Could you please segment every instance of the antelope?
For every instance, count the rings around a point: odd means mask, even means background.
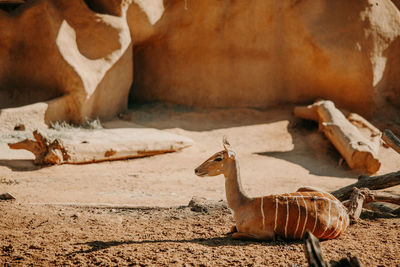
[[[224,137],[223,142],[224,150],[216,153],[195,169],[195,174],[200,177],[211,176],[216,176],[222,174],[225,176],[225,188],[228,207],[233,211],[233,215],[236,225],[231,228],[232,239],[269,240],[274,240],[278,236],[288,239],[304,239],[307,229],[315,236],[320,239],[333,239],[338,237],[349,225],[349,217],[346,209],[339,200],[330,194],[310,187],[304,187],[300,188],[294,193],[279,194],[253,198],[247,196],[242,188],[239,170],[239,165],[235,154],[226,138]]]

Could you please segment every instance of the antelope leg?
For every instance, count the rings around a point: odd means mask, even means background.
[[[248,233],[240,232],[236,232],[232,234],[232,238],[234,239],[247,240],[271,240],[271,241],[275,240],[275,234],[270,235],[262,234],[264,235],[259,235]]]
[[[234,226],[231,226],[230,231],[229,233],[233,233],[238,232],[236,225],[232,225]]]

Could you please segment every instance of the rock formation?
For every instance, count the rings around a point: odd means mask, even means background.
[[[1,109],[20,106],[37,102],[45,102],[40,107],[39,113],[43,112],[45,122],[60,120],[66,120],[78,123],[87,117],[109,118],[126,109],[128,101],[128,96],[133,80],[133,52],[131,35],[127,20],[128,9],[140,8],[136,3],[133,8],[132,1],[92,1],[97,3],[97,7],[106,14],[97,13],[90,9],[91,5],[89,0],[88,5],[83,1],[51,0],[32,0],[9,12],[0,12],[0,37],[0,105]],[[3,110],[2,122],[9,120],[10,112]],[[157,16],[151,18],[156,21]]]
[[[318,98],[331,99],[340,106],[367,115],[373,112],[374,105],[381,105],[386,96],[395,101],[399,101],[399,54],[400,15],[399,11],[390,0],[334,1],[322,0],[282,1],[217,1],[213,0],[197,1],[167,1],[163,17],[156,25],[164,35],[157,42],[149,41],[137,47],[135,53],[135,89],[133,93],[134,99],[145,100],[162,100],[201,106],[242,106],[265,107],[280,103],[308,103]]]
[[[253,1],[179,0],[29,0],[14,10],[0,11],[0,108],[11,108],[40,102],[45,122],[65,120],[77,123],[88,117],[109,118],[126,109],[131,89],[131,101],[147,101],[158,100],[196,106],[243,107],[267,107],[282,103],[308,103],[320,98],[333,100],[337,105],[368,116],[388,102],[398,106],[400,102],[400,68],[398,63],[400,51],[400,11],[391,0],[332,1],[324,0]],[[1,116],[10,112],[1,112],[0,121],[9,120]]]

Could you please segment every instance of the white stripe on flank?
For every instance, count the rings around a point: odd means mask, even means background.
[[[341,227],[340,225],[339,229],[333,238],[335,238],[343,231],[344,225],[344,221],[346,218],[344,217],[348,215],[347,214],[343,208],[341,208],[340,211],[340,216],[342,216],[341,223]]]
[[[262,217],[263,231],[265,227],[265,217],[263,207],[263,197],[261,197],[261,211]]]
[[[302,232],[301,233],[300,238],[302,238],[304,233],[307,222],[308,216],[307,204],[303,196],[302,197],[304,203],[305,211],[305,219]]]
[[[315,236],[315,230],[317,225],[318,215],[317,202],[318,201],[314,200],[314,205],[315,215],[315,219],[314,226],[312,232]]]
[[[327,236],[327,237],[331,237],[334,233],[335,235],[338,228],[339,224],[340,210],[339,213],[336,217],[336,226],[334,230],[328,235]],[[335,209],[338,210],[338,207]]]
[[[278,208],[278,199],[279,198],[275,197],[275,207],[276,205],[275,212],[275,219],[274,232],[276,231],[277,223]]]
[[[287,229],[289,218],[289,200],[290,199],[286,198],[286,214],[287,212],[286,216],[285,229],[285,238],[287,238]]]
[[[300,196],[286,196],[284,197],[291,198],[301,198],[299,197],[306,199],[312,198],[316,200],[325,200],[335,204],[335,205],[342,204],[336,200],[333,200],[327,197],[323,197],[308,195],[309,196],[302,195]],[[305,193],[309,194],[309,192],[302,192],[300,193]]]
[[[330,225],[331,217],[331,202],[329,202],[328,215],[328,222],[326,227],[324,231],[321,235],[320,237],[323,238],[324,235]]]
[[[300,206],[298,200],[298,198],[296,198],[296,202],[298,207],[298,218],[295,233],[294,231],[294,236],[293,236],[295,239],[296,235],[296,234],[298,230],[300,220],[301,214]]]

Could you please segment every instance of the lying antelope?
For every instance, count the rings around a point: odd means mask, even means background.
[[[346,229],[349,224],[349,219],[346,208],[342,204],[342,203],[329,193],[323,192],[310,188],[301,188],[295,193],[290,193],[253,198],[248,197],[244,192],[241,185],[239,167],[235,152],[231,148],[225,137],[223,143],[225,149],[215,154],[194,170],[195,174],[201,177],[208,176],[214,176],[222,174],[225,176],[225,182],[226,196],[229,208],[233,211],[236,224],[232,229],[234,239],[249,239],[274,240],[277,234],[287,239],[303,239],[307,230],[320,239],[332,239],[337,237]]]

